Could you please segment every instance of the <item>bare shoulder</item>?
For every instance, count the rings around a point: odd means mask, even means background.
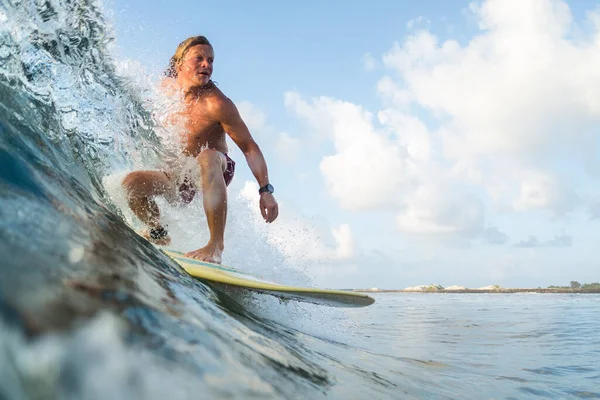
[[[224,94],[219,88],[215,87],[211,92],[207,100],[208,100],[209,109],[214,116],[220,120],[227,119],[239,115],[236,107],[233,101]]]

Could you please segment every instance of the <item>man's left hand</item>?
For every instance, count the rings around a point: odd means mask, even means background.
[[[278,204],[274,197],[271,193],[266,192],[261,194],[260,195],[260,200],[259,204],[261,213],[264,220],[268,223],[272,222],[277,218],[278,214]]]

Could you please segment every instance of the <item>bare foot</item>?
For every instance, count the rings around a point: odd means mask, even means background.
[[[163,236],[159,238],[152,238],[150,235],[150,231],[148,230],[144,230],[140,232],[141,233],[139,234],[152,243],[161,246],[167,246],[171,243],[171,239],[169,235]]]
[[[186,253],[185,256],[203,261],[221,264],[221,258],[224,247],[224,244],[214,244],[209,242],[206,246],[197,250]]]

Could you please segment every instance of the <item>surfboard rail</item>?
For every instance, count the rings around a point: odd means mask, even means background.
[[[276,296],[282,298],[336,307],[364,307],[373,304],[376,300],[365,294],[345,290],[310,288],[279,284],[255,276],[224,265],[201,261],[185,257],[183,253],[171,250],[161,250],[175,261],[194,278],[219,285],[231,286]]]

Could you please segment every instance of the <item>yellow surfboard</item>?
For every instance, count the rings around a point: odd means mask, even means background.
[[[280,298],[300,301],[335,307],[364,307],[373,304],[375,300],[371,297],[364,294],[350,291],[325,289],[307,288],[284,285],[273,283],[226,266],[197,260],[186,257],[182,253],[170,250],[163,250],[163,252],[173,259],[193,277],[209,283],[229,287],[246,289],[275,296]]]

